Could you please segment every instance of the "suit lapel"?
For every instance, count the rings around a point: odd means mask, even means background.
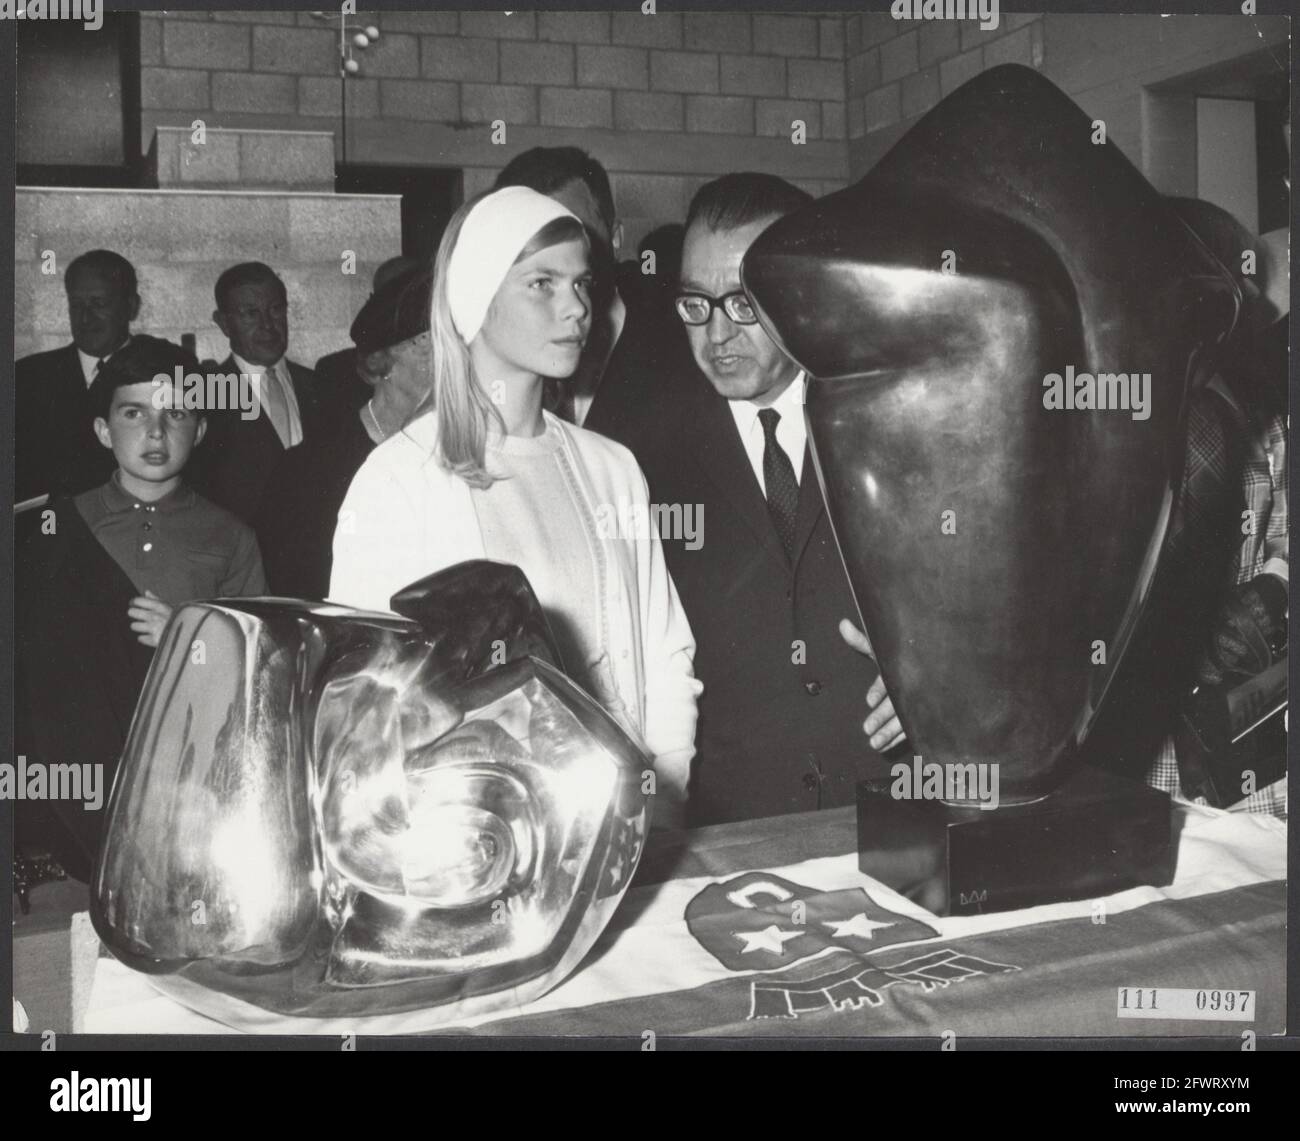
[[[65,355],[57,371],[59,382],[67,396],[78,396],[87,403],[89,387],[86,385],[75,343],[65,347]]]
[[[767,508],[767,504],[743,447],[732,415],[724,398],[717,395],[702,375],[693,378],[708,390],[694,400],[685,402],[683,409],[683,439],[689,441],[688,453],[690,458],[727,498],[758,539],[762,548],[786,570],[789,566]]]
[[[299,408],[300,418],[305,419],[315,412],[317,395],[315,383],[313,383],[314,375],[311,371],[286,359]],[[304,437],[306,433],[304,424]]]
[[[251,429],[261,437],[265,446],[277,454],[283,451],[282,444],[269,415],[264,415],[260,413],[251,421]],[[231,354],[219,367],[222,373],[238,373],[239,367]],[[228,427],[236,427],[242,420],[238,413],[228,409],[226,413]]]
[[[64,357],[55,371],[49,393],[50,407],[55,410],[56,415],[64,415],[68,409],[80,409],[88,416],[87,425],[91,421],[92,405],[89,388],[86,384],[77,350],[74,343],[66,348]]]
[[[57,371],[57,385],[51,385],[51,415],[61,423],[74,409],[77,420],[71,434],[63,435],[64,443],[59,446],[62,454],[56,465],[63,475],[63,486],[70,491],[86,490],[103,483],[117,467],[110,450],[103,448],[95,435],[93,426],[96,410],[84,376],[76,347],[73,343],[66,348],[66,358]]]
[[[74,344],[67,347],[65,359],[61,361],[54,378],[56,383],[50,386],[50,405],[59,415],[59,410],[78,409],[85,415],[87,426],[93,421],[92,404],[89,388],[86,384],[78,353]]]
[[[825,507],[812,456],[811,445],[807,443],[804,450],[804,458],[800,480],[800,492],[796,516],[793,562],[796,567]]]

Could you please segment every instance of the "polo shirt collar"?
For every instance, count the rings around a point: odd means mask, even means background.
[[[103,485],[102,496],[106,509],[113,514],[122,513],[143,509],[152,509],[157,512],[165,514],[178,512],[192,505],[195,493],[182,481],[170,492],[158,500],[147,502],[140,500],[125,489],[120,482],[120,471],[115,471],[107,483]]]

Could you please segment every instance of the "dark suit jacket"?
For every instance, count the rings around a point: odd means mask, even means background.
[[[624,326],[606,365],[583,426],[620,441],[634,436],[647,418],[660,415],[663,407],[678,404],[684,391],[703,379],[696,369],[683,323],[673,309],[673,294],[651,275],[641,275],[633,262],[619,266],[618,289],[627,309]]]
[[[94,416],[75,345],[70,344],[62,348],[21,358],[15,364],[15,416],[16,462],[15,501],[19,501],[45,493],[74,495],[104,483],[117,467],[111,451],[100,444],[92,429]]]
[[[284,451],[263,499],[255,529],[270,592],[276,595],[320,601],[327,596],[332,566],[332,546],[339,511],[354,476],[375,445],[365,431],[357,410],[342,409],[296,447]]]
[[[245,421],[238,410],[226,410],[209,414],[207,436],[195,453],[192,471],[187,470],[187,478],[199,492],[216,504],[227,509],[252,527],[256,526],[265,490],[285,450],[269,418],[263,414]],[[308,439],[318,427],[321,412],[319,394],[313,371],[290,361],[289,367],[299,408],[304,440]],[[238,371],[232,356],[215,368],[222,373]]]
[[[359,409],[373,396],[373,389],[357,375],[357,350],[353,347],[324,356],[317,361],[314,368],[319,396],[323,405],[337,403],[343,411],[354,411]]]
[[[704,683],[687,819],[692,826],[852,804],[857,780],[887,775],[889,765],[871,749],[861,726],[868,712],[864,695],[877,674],[872,662],[845,645],[837,629],[840,618],[859,620],[809,456],[803,459],[793,567],[786,559],[729,409],[697,369],[650,413],[616,437],[632,449],[648,478],[652,503],[694,505],[703,510],[699,549],[690,551],[682,539],[665,539],[666,558],[696,638],[695,674]]]

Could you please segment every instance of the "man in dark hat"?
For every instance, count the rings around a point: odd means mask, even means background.
[[[256,529],[270,588],[273,594],[320,601],[326,597],[332,565],[332,545],[339,510],[353,476],[373,448],[401,429],[428,395],[432,379],[429,328],[432,269],[418,263],[386,281],[371,296],[351,326],[359,377],[369,386],[370,397],[358,407],[342,409],[315,436],[283,454],[256,521]]]

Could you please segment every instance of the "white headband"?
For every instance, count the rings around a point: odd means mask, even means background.
[[[468,345],[478,334],[494,296],[520,253],[535,234],[551,221],[565,217],[578,217],[554,200],[527,187],[511,186],[491,193],[477,203],[464,220],[459,237],[449,257],[446,284],[449,307],[456,330]]]

